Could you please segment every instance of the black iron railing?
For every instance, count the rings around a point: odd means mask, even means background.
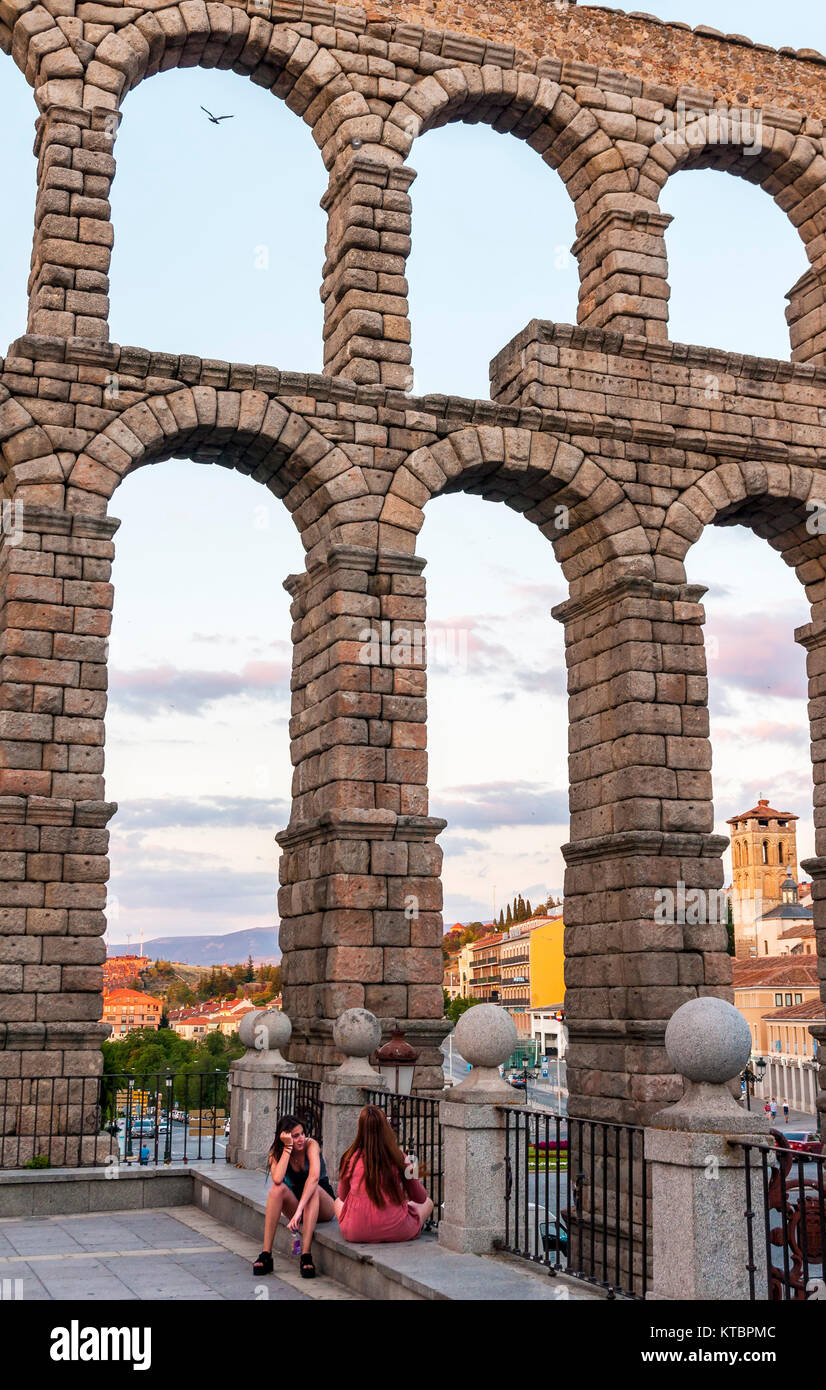
[[[368,1102],[382,1109],[396,1133],[403,1151],[416,1161],[417,1175],[434,1202],[434,1211],[427,1226],[438,1225],[443,1206],[443,1161],[442,1132],[439,1117],[439,1100],[425,1097],[404,1095],[382,1091],[367,1091]]]
[[[0,1168],[99,1166],[120,1162],[125,1164],[211,1162],[225,1160],[230,1097],[225,1073],[218,1071],[193,1074],[173,1073],[109,1074],[79,1077],[0,1078]]]
[[[826,1244],[826,1146],[814,1143],[807,1149],[791,1149],[783,1134],[773,1133],[777,1146],[737,1141],[737,1147],[743,1148],[745,1160],[746,1211],[750,1300],[801,1301],[826,1298],[826,1271],[823,1266]],[[759,1219],[762,1213],[762,1231]]]
[[[278,1116],[292,1115],[303,1124],[305,1133],[321,1142],[323,1108],[320,1096],[320,1082],[294,1077],[279,1077],[277,1087],[277,1104]]]
[[[550,1273],[564,1272],[605,1289],[611,1297],[645,1298],[648,1280],[648,1173],[643,1154],[643,1129],[635,1127],[566,1117],[517,1107],[504,1107],[506,1140],[503,1249],[545,1266]]]

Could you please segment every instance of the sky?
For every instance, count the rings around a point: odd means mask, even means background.
[[[304,567],[300,539],[284,507],[252,481],[224,468],[174,460],[141,469],[121,485],[111,507],[122,523],[117,537],[106,764],[107,796],[120,805],[112,826],[109,943],[265,926],[275,920],[276,832],[289,820],[289,603],[282,581]],[[113,342],[309,371],[320,371],[325,172],[308,128],[271,95],[233,74],[187,68],[150,78],[127,98],[116,150],[111,335]],[[487,917],[519,892],[537,902],[561,894],[564,866],[559,847],[568,839],[564,638],[549,610],[566,596],[563,576],[548,542],[518,514],[471,496],[450,496],[430,504],[418,547],[427,562],[430,637],[429,726],[431,813],[445,817],[445,923]],[[533,317],[576,322],[573,208],[557,176],[524,144],[478,125],[431,131],[413,146],[413,249],[409,271],[416,390],[487,397],[489,360]],[[799,815],[798,856],[813,853],[804,652],[793,643],[793,629],[809,619],[804,591],[774,551],[743,528],[709,529],[688,555],[688,580],[705,585],[717,829],[762,794]],[[780,358],[789,356],[784,296],[807,267],[802,243],[782,212],[762,191],[719,172],[678,174],[666,188],[672,338]],[[33,100],[22,75],[8,59],[0,67],[1,172],[8,197],[0,227],[0,350],[23,331],[34,197]],[[826,47],[821,5],[645,0],[649,12],[781,45]],[[234,119],[210,126],[200,106]]]

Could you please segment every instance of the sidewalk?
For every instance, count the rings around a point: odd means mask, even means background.
[[[328,1277],[302,1281],[295,1258],[274,1253],[274,1273],[264,1278],[253,1275],[251,1267],[261,1243],[230,1229],[197,1208],[184,1207],[0,1220],[0,1284],[3,1300],[43,1301],[48,1300],[94,1301],[109,1300],[246,1300],[269,1301],[360,1300],[360,1295],[352,1293]]]

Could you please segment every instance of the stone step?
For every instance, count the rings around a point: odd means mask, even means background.
[[[452,1253],[441,1248],[435,1235],[427,1234],[404,1244],[348,1244],[335,1224],[318,1227],[312,1245],[316,1270],[366,1298],[382,1301],[414,1300],[483,1301],[561,1301],[602,1299],[604,1294],[564,1275],[553,1277],[523,1261],[501,1256],[481,1256]],[[192,1170],[194,1205],[234,1229],[258,1238],[262,1236],[268,1183],[263,1173],[227,1168]],[[282,1254],[291,1252],[293,1237],[281,1223],[276,1234],[276,1247]]]

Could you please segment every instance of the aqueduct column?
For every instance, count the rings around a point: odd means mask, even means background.
[[[410,250],[411,200],[408,191],[416,172],[400,164],[392,165],[349,151],[335,166],[323,204],[329,219],[322,297],[325,307],[324,341],[324,371],[358,382],[408,389],[412,380],[406,261]]]
[[[645,1123],[657,1109],[680,1098],[682,1082],[673,1073],[663,1047],[665,1025],[676,1007],[699,994],[728,994],[731,972],[725,925],[706,921],[705,911],[680,913],[677,889],[720,889],[724,883],[720,856],[727,842],[712,834],[713,822],[701,588],[658,583],[634,574],[557,607],[553,615],[564,622],[569,673],[571,841],[565,848],[566,1011],[570,1032],[568,1067],[571,1115],[636,1124]],[[661,922],[656,919],[657,889],[673,892],[676,920]]]
[[[809,711],[814,788],[814,817],[816,857],[801,862],[800,868],[812,878],[813,907],[821,998],[826,1000],[826,615],[823,602],[813,605],[814,620],[796,631],[795,638],[806,650],[809,687]],[[826,1028],[814,1026],[810,1030],[818,1044],[818,1060],[819,1064],[817,1106],[820,1117],[820,1133],[826,1133]]]
[[[34,1100],[60,1105],[79,1097],[79,1090],[52,1078],[98,1076],[102,1067],[101,1043],[109,1029],[100,1020],[109,820],[116,807],[103,800],[103,759],[107,640],[113,595],[109,581],[117,521],[27,505],[14,510],[15,529],[4,534],[1,554],[0,685],[0,876],[0,1069],[6,1102],[21,1104],[14,1123],[22,1146],[14,1162],[39,1151],[33,1130]],[[51,1119],[68,1136],[79,1131],[79,1112],[70,1109],[63,1118],[57,1109]]]
[[[330,1031],[337,1016],[348,1007],[367,1007],[386,1024],[400,1019],[410,1042],[421,1052],[415,1085],[418,1091],[440,1091],[443,1081],[439,1043],[445,1035],[442,988],[441,850],[434,841],[445,822],[428,817],[424,641],[425,591],[421,558],[354,545],[330,545],[324,562],[286,582],[292,599],[294,653],[292,738],[293,804],[290,826],[277,837],[281,849],[279,908],[285,1009],[293,1023],[291,1059],[316,1078],[337,1058]]]
[[[32,264],[29,282],[29,332],[60,337],[78,336],[108,342],[109,269],[114,234],[110,219],[109,191],[115,168],[113,149],[120,114],[100,107],[93,110],[50,105],[37,122],[38,184]]]

